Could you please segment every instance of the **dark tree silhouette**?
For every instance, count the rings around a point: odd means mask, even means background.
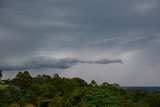
[[[2,71],[0,69],[0,83],[3,81],[1,80],[2,78]]]

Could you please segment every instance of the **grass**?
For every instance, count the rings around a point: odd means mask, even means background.
[[[3,90],[9,86],[7,85],[0,84],[0,90]]]

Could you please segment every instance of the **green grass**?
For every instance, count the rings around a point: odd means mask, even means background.
[[[0,90],[3,90],[9,86],[7,85],[0,84]]]

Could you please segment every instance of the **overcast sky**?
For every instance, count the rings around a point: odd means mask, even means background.
[[[160,0],[0,0],[0,67],[3,71],[3,78],[13,78],[18,71],[29,70],[33,76],[44,73],[51,75],[58,72],[61,76],[70,77],[79,77],[85,79],[88,83],[93,79],[100,83],[104,82],[113,83],[117,83],[123,86],[160,86],[160,41]]]

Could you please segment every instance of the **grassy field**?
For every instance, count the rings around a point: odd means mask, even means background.
[[[3,90],[7,87],[9,86],[7,85],[0,84],[0,90]]]

